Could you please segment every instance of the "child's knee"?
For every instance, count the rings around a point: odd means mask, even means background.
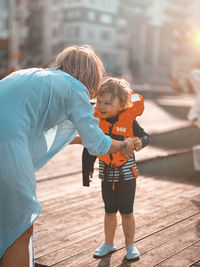
[[[124,219],[128,219],[133,218],[133,213],[125,214],[121,213],[121,217]]]
[[[107,212],[105,213],[107,217],[116,217],[117,213],[116,212],[112,213],[109,213]]]

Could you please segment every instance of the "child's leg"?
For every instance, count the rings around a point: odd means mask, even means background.
[[[104,223],[105,240],[106,243],[112,245],[114,241],[114,237],[117,225],[117,218],[116,213],[109,213],[105,212]]]
[[[113,191],[113,186],[112,182],[104,181],[102,181],[102,195],[105,206],[104,226],[105,240],[106,243],[112,245],[114,240],[115,231],[117,226],[117,216],[116,216],[118,209],[116,203],[116,191],[117,190]]]
[[[126,249],[127,251],[126,259],[129,260],[134,260],[139,259],[140,255],[139,251],[137,249],[134,244],[135,225],[135,221],[133,213],[133,207],[136,184],[135,178],[131,180],[125,181],[123,182],[125,183],[121,183],[121,187],[120,194],[121,192],[120,199],[120,203],[121,205],[119,210],[122,218],[122,222],[123,230],[125,238]]]
[[[122,220],[122,225],[125,238],[125,243],[126,245],[130,245],[134,243],[135,227],[135,221],[133,213],[129,213],[131,214],[121,214]]]
[[[96,257],[103,257],[110,253],[111,253],[117,250],[113,243],[114,241],[114,237],[117,224],[117,218],[116,214],[118,210],[117,211],[115,200],[115,196],[114,198],[115,193],[112,188],[112,182],[108,182],[102,181],[102,195],[104,202],[105,206],[104,227],[105,238],[105,242],[101,245],[95,250],[94,255]]]
[[[94,253],[94,256],[97,257],[103,257],[110,253],[111,253],[117,250],[113,243],[114,241],[114,237],[117,224],[117,218],[116,213],[111,213],[105,212],[104,223],[105,241],[105,243],[104,243],[97,248]]]
[[[33,225],[25,231],[11,246],[7,249],[2,258],[1,267],[29,267],[30,265],[30,261],[31,261],[29,253],[29,244],[33,231]]]
[[[126,245],[133,244],[134,240],[135,228],[135,222],[133,212],[133,207],[135,194],[136,184],[136,179],[132,179],[124,181],[123,181],[119,183],[119,209],[122,219],[122,225],[125,238],[125,241]]]

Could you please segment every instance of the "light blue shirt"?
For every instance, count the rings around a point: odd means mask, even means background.
[[[83,144],[88,150],[90,154],[97,155],[102,155],[108,152],[111,145],[111,141],[110,137],[106,136],[98,126],[98,120],[93,117],[93,109],[89,102],[89,94],[87,88],[76,79],[60,70],[32,68],[15,72],[0,81],[0,191],[0,258],[5,251],[36,219],[39,215],[41,207],[40,203],[36,198],[36,188],[35,171],[42,167],[46,163],[59,151],[73,139],[77,132],[80,134]]]

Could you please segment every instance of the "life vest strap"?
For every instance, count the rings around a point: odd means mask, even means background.
[[[135,178],[138,178],[138,173],[134,167],[132,165],[131,169]]]
[[[123,181],[124,179],[124,175],[122,167],[124,165],[122,165],[118,167],[113,167],[110,165],[108,165],[104,163],[104,177],[105,181],[108,180],[108,176],[110,171],[114,172],[113,173],[113,181],[114,179],[115,169],[118,169],[119,173],[119,181]]]
[[[104,163],[104,179],[107,180],[108,180],[108,176],[110,168],[110,166]]]

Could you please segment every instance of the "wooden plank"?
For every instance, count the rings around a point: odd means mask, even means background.
[[[52,221],[52,223],[54,219],[56,224],[61,220],[63,213],[67,215],[70,211],[70,214],[74,215],[75,214],[83,215],[82,213],[82,208],[81,204],[83,203],[85,206],[84,202],[80,203],[79,201],[75,202],[75,206],[71,206],[67,204],[67,198],[66,201],[66,206],[65,203],[59,203],[61,207],[65,207],[63,208],[63,212],[62,214],[60,209],[56,209],[51,206],[49,206],[49,208],[50,213],[46,212],[49,209],[46,209],[42,213],[39,219],[36,223],[38,222],[42,223],[44,220],[44,224],[47,220],[47,214],[48,216],[48,220]],[[150,198],[148,198],[147,194],[146,196],[149,202],[151,200],[151,209],[153,209],[154,213],[158,213],[160,212],[160,208],[161,206],[167,208],[166,206],[169,206],[170,203],[173,203],[175,206],[177,196],[174,196],[174,192],[171,192],[174,190],[167,190],[169,191],[165,194],[157,195],[157,197],[155,197],[152,193]],[[135,206],[136,214],[136,215],[140,216],[144,216],[147,218],[149,213],[151,216],[151,211],[148,206],[147,204],[146,206],[144,199],[142,199],[142,205],[138,203],[141,195],[144,196],[144,194],[140,194],[140,192],[137,193]],[[190,197],[191,195],[195,195],[196,189],[194,186],[194,190],[190,190],[186,191],[184,185],[181,189],[184,198],[186,197]],[[91,196],[93,197],[97,196],[96,203],[102,203],[97,208],[98,210],[101,206],[103,209],[103,204],[102,200],[98,201],[101,197],[100,192],[95,192],[97,193]],[[91,205],[92,209],[90,198],[88,198],[88,204],[87,210]],[[176,189],[176,194],[178,190],[177,187],[173,188]],[[155,189],[155,181],[153,185]],[[63,201],[62,197],[59,201]],[[52,215],[51,213],[51,209],[53,210]],[[94,215],[92,214],[91,214],[90,218]],[[137,208],[137,205],[139,205],[139,208]],[[73,207],[73,212],[72,212],[71,211]],[[51,195],[51,191],[49,194]],[[152,201],[151,199],[152,197],[153,199]],[[168,199],[166,202],[166,198]],[[153,206],[153,202],[155,202],[154,204]],[[83,210],[85,210],[84,206]],[[66,221],[66,219],[63,220]],[[138,200],[137,198],[138,195]],[[70,198],[69,201],[70,203]],[[159,205],[157,204],[160,203]]]
[[[81,242],[78,240],[74,240],[75,243],[70,245],[67,241],[64,248],[61,244],[64,240],[62,239],[60,244],[63,248],[58,251],[57,252],[58,247],[56,245],[56,250],[55,254],[54,252],[41,258],[41,259],[37,260],[38,264],[40,262],[44,263],[48,266],[52,266],[52,262],[57,262],[70,253],[69,245],[72,250],[74,254],[75,253],[77,246],[77,242],[78,244],[78,253],[82,252],[81,251],[81,246],[84,251],[89,245],[89,249],[92,245],[94,251],[96,245],[98,241],[99,243],[103,241],[103,224],[101,224],[99,229],[99,233],[97,233],[89,232],[89,237],[86,238],[81,240]],[[136,240],[146,238],[146,236],[150,236],[156,233],[160,234],[160,231],[164,228],[168,229],[169,227],[169,221],[167,221],[165,217],[164,219],[159,222],[155,223],[156,222],[149,223],[146,225],[137,229],[136,230]],[[184,220],[182,216],[188,216],[188,215],[184,208],[184,211],[181,211],[177,217],[176,222],[171,225],[175,228],[177,223],[177,218],[179,218],[178,222],[183,220],[183,225],[185,225],[187,220]],[[120,228],[120,230],[121,231],[117,234],[115,239],[116,243],[119,247],[123,247],[122,237],[123,235]],[[190,206],[190,210],[192,214],[198,211],[198,208],[194,207],[194,209]],[[188,223],[191,225],[193,221],[188,220],[187,224]],[[52,250],[54,246],[55,248],[53,241],[52,243]],[[172,218],[170,219],[174,219],[174,215],[170,217]],[[71,240],[70,236],[67,237]],[[120,225],[118,228],[118,232],[119,230],[119,229]],[[69,258],[70,256],[72,254],[69,254]],[[145,231],[143,230],[146,229]],[[168,235],[169,237],[169,232]],[[87,259],[88,261],[88,256]],[[185,214],[184,213],[185,210]]]
[[[42,203],[44,205],[52,203],[56,205],[60,198],[65,199],[69,199],[69,197],[78,197],[83,195],[81,194],[90,194],[94,191],[96,192],[100,192],[100,181],[93,181],[91,188],[86,188],[81,186],[81,175],[79,180],[76,175],[73,176],[57,179],[39,184],[37,186],[38,194],[38,198]],[[150,199],[153,196],[166,195],[169,191],[169,193],[174,194],[172,191],[185,187],[185,180],[182,179],[180,180],[181,184],[173,183],[175,180],[167,181],[163,179],[161,180],[153,180],[153,178],[142,178],[138,179],[137,186],[137,193],[141,187],[144,194],[142,194],[143,198],[148,199],[145,195],[148,194]],[[136,194],[137,202],[142,200],[141,195]],[[196,185],[190,184],[190,188],[196,187]],[[154,189],[154,193],[152,195],[152,189]],[[187,185],[187,191],[189,189]]]
[[[72,236],[76,236],[75,237],[74,243],[77,239],[78,242],[77,232],[80,237],[82,236],[83,235],[84,236],[84,232],[88,231],[88,235],[90,233],[94,233],[95,230],[97,234],[101,233],[103,236],[103,212],[102,214],[102,218],[98,224],[97,221],[92,222],[90,223],[92,224],[85,228],[79,229],[75,232],[75,230],[73,226],[74,231],[71,235],[70,233],[66,235],[63,232],[63,236],[59,239],[54,239],[48,243],[45,239],[46,243],[41,244],[40,234],[39,232],[38,240],[40,240],[40,244],[36,246],[35,250],[37,257],[42,256],[41,252],[45,250],[44,248],[46,247],[46,253],[52,252],[54,247],[58,248],[59,247],[65,246],[65,245],[68,239],[72,242]],[[180,214],[182,219],[184,216],[188,216],[196,211],[198,211],[198,209],[194,210],[192,205],[188,205],[182,206],[182,204],[179,206],[182,208],[177,214],[177,210],[173,211],[172,213],[167,215],[168,217],[170,216],[173,218],[169,221],[171,222],[175,222],[179,219],[180,221]],[[153,221],[152,222],[158,226],[160,223],[160,227],[164,227],[166,224],[165,225],[166,219],[166,215],[161,213],[160,216],[164,215],[161,219],[157,219]],[[144,224],[146,229],[150,228],[149,227],[149,225],[150,221],[147,225],[146,223],[146,219],[140,218],[139,222],[138,220],[136,224],[140,226],[136,228],[141,228]],[[189,209],[189,214],[188,212],[184,214],[185,210]],[[163,222],[164,220],[164,225],[162,224]],[[90,228],[92,228],[91,230],[90,232]],[[81,231],[83,234],[81,235]],[[143,232],[144,234],[144,229]],[[64,239],[65,241],[62,240]]]
[[[58,250],[63,249],[63,251],[67,250],[71,244],[80,252],[80,244],[88,252],[87,242],[92,243],[91,256],[94,250],[103,240],[103,217],[104,211],[98,182],[93,183],[96,191],[91,193],[91,199],[88,195],[88,192],[81,193],[77,188],[76,181],[74,184],[73,192],[67,196],[63,192],[64,179],[62,177],[57,185],[61,191],[61,197],[58,197],[56,205],[54,207],[54,196],[51,195],[52,191],[57,193],[54,187],[56,182],[50,181],[51,185],[46,192],[50,194],[50,199],[45,197],[45,208],[42,216],[36,221],[36,232],[35,230],[36,243],[35,254],[37,258],[40,257],[36,262],[43,264],[42,257],[49,257],[48,253],[54,253],[59,254]],[[180,214],[184,217],[185,213],[192,215],[197,209],[193,211],[193,204],[189,202],[195,194],[199,193],[198,189],[195,185],[177,184],[167,180],[163,181],[151,178],[144,178],[141,182],[137,192],[136,201],[136,214],[137,229],[140,225],[143,235],[141,238],[148,236],[149,231],[145,232],[144,229],[148,229],[148,227],[141,227],[148,222],[155,224],[160,218],[161,228],[168,226],[165,224],[167,216],[172,215],[170,221],[175,223],[181,219],[178,214],[176,218],[175,212],[180,210]],[[91,204],[91,200],[93,204],[99,202],[96,210]],[[140,239],[138,228],[136,234],[137,241]],[[121,231],[117,239],[121,240],[123,235]],[[52,205],[56,210],[55,212],[51,213]],[[76,202],[76,198],[80,193],[81,197]],[[72,254],[64,254],[72,258]],[[73,182],[75,177],[71,177]],[[123,244],[120,244],[121,248],[123,248]],[[61,261],[58,256],[57,261]],[[64,201],[62,197],[63,193],[64,195]],[[43,186],[42,190],[47,187]],[[83,197],[84,201],[80,201]],[[153,233],[156,231],[154,227]],[[48,185],[48,182],[43,183]],[[161,189],[162,194],[159,193]],[[84,237],[86,233],[87,238]],[[69,207],[67,204],[69,201]],[[89,229],[93,227],[91,231]],[[77,257],[75,253],[74,257]],[[85,210],[86,206],[87,212]],[[197,199],[199,198],[198,194]]]
[[[68,146],[67,146],[61,151],[52,158],[43,168],[39,170],[36,175],[37,181],[40,181],[48,179],[52,177],[65,174],[66,175],[70,173],[77,172],[77,170],[81,171],[81,159],[82,151],[83,147],[79,145],[70,145]],[[69,162],[70,164],[70,169],[69,166]]]
[[[84,197],[84,202],[86,198],[87,199],[90,200],[90,197],[95,198],[101,199],[101,196],[100,189],[96,188],[94,190],[94,188],[87,190],[84,189],[78,192],[80,192],[79,194],[76,192],[76,194],[71,193],[71,195],[65,193],[65,189],[62,189],[62,193],[60,187],[58,187],[56,193],[55,198],[52,196],[53,194],[52,190],[46,194],[51,196],[50,201],[49,198],[46,202],[42,201],[42,205],[48,208],[44,209],[47,210],[45,211],[52,210],[52,214],[55,214],[56,211],[60,212],[61,210],[66,208],[65,205],[61,205],[61,200],[70,210],[71,208],[70,203],[77,204],[78,207],[80,201],[76,201],[76,197],[78,200],[82,200],[83,195]],[[139,204],[141,200],[142,201],[144,206],[146,205],[144,201],[144,199],[148,201],[152,198],[157,198],[158,201],[162,201],[160,200],[165,199],[168,197],[168,201],[167,202],[171,201],[171,197],[174,196],[174,192],[172,191],[176,190],[176,195],[182,192],[184,195],[185,191],[185,186],[184,184],[178,185],[173,185],[173,183],[164,184],[161,190],[159,187],[155,187],[155,181],[153,184],[155,191],[154,195],[153,193],[152,195],[152,187],[150,187],[151,189],[150,193],[147,197],[147,192],[142,192],[144,194],[140,194],[137,189],[137,191],[135,205]],[[166,186],[168,189],[167,193],[166,191]],[[61,189],[63,186],[63,184],[61,184]],[[77,185],[76,187],[76,191],[77,191]],[[193,187],[191,188],[195,188],[197,187]],[[61,195],[59,198],[59,194]],[[160,184],[160,182],[157,183]],[[141,205],[140,208],[142,207]],[[43,215],[42,213],[41,216]],[[142,190],[143,191],[143,187]]]
[[[163,267],[167,267],[171,266],[176,267],[180,267],[197,266],[195,267],[200,266],[200,260],[199,262],[198,260],[200,259],[200,241],[199,241],[189,246],[180,252],[166,260],[154,266]],[[199,263],[197,263],[193,265],[192,263],[196,261],[198,261]]]
[[[48,212],[45,216],[41,216],[36,223],[36,227],[43,224],[47,226],[43,230],[44,234],[39,236],[37,236],[37,228],[35,232],[35,236],[42,244],[42,235],[46,241],[53,240],[54,236],[60,237],[64,234],[70,234],[70,228],[72,232],[81,230],[80,227],[84,228],[88,226],[88,220],[92,224],[100,223],[103,219],[104,210],[102,200],[100,206],[96,209],[93,210],[93,206],[90,203],[91,201],[88,202],[91,208],[86,209],[80,205],[77,204],[77,208],[74,208],[74,212],[70,212],[67,207],[62,213],[55,211],[55,215],[49,216]],[[149,209],[147,204],[146,207],[137,207],[135,214],[137,224],[137,217],[143,218],[143,221],[152,220],[152,218],[156,219],[174,211],[174,212],[180,209],[183,205],[181,202],[178,206],[178,200],[176,196],[169,201],[163,200],[163,202],[156,199],[151,201],[151,209],[153,213],[154,211],[154,216],[152,217],[152,213],[147,209]],[[73,217],[75,221],[71,221],[69,216],[69,212]],[[82,224],[79,223],[79,217],[82,218]],[[65,228],[67,223],[67,229]],[[192,191],[194,196],[194,191]],[[186,192],[183,193],[186,195]],[[51,229],[46,228],[50,227]],[[164,209],[161,208],[164,207]]]
[[[60,222],[60,224],[53,226],[46,224],[38,233],[34,235],[36,256],[38,257],[37,252],[39,253],[40,249],[40,247],[45,246],[47,247],[47,252],[51,243],[53,248],[54,247],[53,243],[57,240],[61,239],[61,245],[64,237],[67,241],[69,239],[71,235],[78,233],[83,231],[83,237],[84,235],[84,231],[87,231],[87,229],[95,225],[97,233],[101,233],[102,231],[102,237],[103,235],[103,212],[100,217],[91,221],[87,220],[83,224],[83,225],[79,223],[70,224],[67,222]],[[156,221],[160,221],[161,225],[164,227],[167,216],[166,215],[162,217],[164,218],[152,218],[153,223],[156,224]],[[144,217],[140,219],[136,218],[136,225],[137,227],[141,227],[147,222]],[[188,216],[193,210],[192,211],[191,208],[189,213],[185,215],[182,210],[180,212],[182,217],[184,220],[184,216]],[[173,218],[172,222],[175,223],[178,218],[176,217],[179,215],[175,216],[173,212],[171,215]],[[148,226],[147,224],[147,228],[148,230]],[[167,215],[170,216],[170,214]],[[69,227],[70,229],[67,228]]]
[[[189,246],[194,245],[199,240],[196,234],[196,230],[190,228],[189,230],[175,238],[170,238],[166,241],[160,244],[158,242],[155,247],[144,254],[142,246],[137,245],[142,252],[143,254],[138,262],[130,263],[125,262],[124,257],[126,253],[125,249],[122,249],[114,253],[113,253],[111,257],[107,257],[107,261],[103,260],[100,260],[102,265],[101,266],[117,266],[125,264],[125,266],[138,266],[136,267],[143,266],[156,266],[157,263],[160,263],[160,261],[176,254]],[[78,266],[98,266],[100,265],[99,260],[94,260],[89,264],[88,260],[92,257],[88,255],[90,255],[94,252],[89,249],[89,250],[75,256],[76,257],[71,257],[63,261],[56,264],[50,266],[60,267],[69,266],[67,267]],[[171,265],[164,265],[167,266],[174,266],[173,264]],[[197,250],[199,252],[199,246]],[[186,264],[182,266],[187,266]],[[145,241],[142,242],[145,244]],[[198,255],[199,258],[199,254]]]
[[[90,225],[87,228],[76,231],[74,233],[61,236],[60,238],[54,239],[52,241],[43,243],[42,244],[38,244],[35,249],[35,254],[37,258],[45,255],[52,252],[56,249],[64,247],[73,243],[79,242],[79,240],[81,240],[85,238],[85,236],[93,238],[95,238],[95,235],[101,235],[103,238],[103,217],[100,224]],[[145,222],[139,221],[138,222],[139,227],[136,227],[136,238],[137,240],[142,238],[147,235],[151,234],[151,232],[158,231],[163,228],[169,226],[169,225],[166,220],[166,219],[165,215],[163,218],[145,224]],[[179,213],[168,215],[168,219],[169,219],[171,224],[176,223],[181,220],[183,220],[192,214],[198,211],[198,209],[193,209],[192,205],[187,207],[188,208],[190,212],[189,213],[185,211],[185,207],[184,209],[179,211]],[[142,236],[138,235],[140,230],[142,231]],[[87,235],[83,234],[87,233]],[[153,229],[152,227],[153,224]]]
[[[189,266],[190,267],[200,267],[200,261],[197,262]]]

